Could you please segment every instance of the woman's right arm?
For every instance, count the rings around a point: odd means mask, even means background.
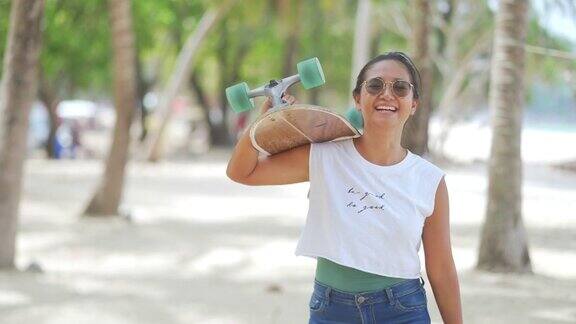
[[[252,145],[248,129],[240,138],[233,152],[227,167],[227,176],[232,180],[239,183],[249,185],[267,185],[288,184],[308,181],[310,144],[302,146],[280,153],[270,156],[260,156],[259,153]],[[269,106],[269,101],[263,105],[262,111],[265,112]],[[293,97],[285,96],[288,102],[294,102]]]

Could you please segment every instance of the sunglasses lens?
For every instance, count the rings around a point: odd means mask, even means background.
[[[393,90],[395,95],[399,97],[404,97],[408,95],[410,91],[411,87],[409,82],[405,81],[398,80],[393,83]]]
[[[366,82],[366,88],[367,92],[373,95],[375,95],[381,92],[384,86],[384,84],[382,80],[378,78],[374,78],[369,80]]]

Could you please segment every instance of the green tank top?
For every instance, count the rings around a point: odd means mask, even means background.
[[[381,290],[408,279],[383,276],[358,270],[338,264],[324,258],[318,257],[317,260],[316,274],[315,276],[317,281],[332,288],[351,293],[365,292]]]

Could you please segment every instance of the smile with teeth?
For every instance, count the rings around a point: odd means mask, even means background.
[[[382,106],[378,106],[377,105],[376,110],[381,111],[387,111],[396,112],[398,108],[390,106],[386,106],[380,105]]]

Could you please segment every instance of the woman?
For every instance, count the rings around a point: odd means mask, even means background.
[[[419,73],[410,59],[402,52],[391,52],[376,57],[367,63],[359,73],[353,95],[356,105],[364,119],[364,132],[359,138],[343,141],[306,145],[269,157],[260,157],[252,146],[247,132],[241,137],[229,162],[227,173],[232,180],[249,185],[285,184],[310,181],[309,210],[306,223],[295,253],[317,258],[317,265],[314,291],[310,300],[310,323],[430,323],[424,281],[421,277],[418,251],[422,242],[424,247],[426,272],[442,317],[445,323],[461,323],[462,319],[458,279],[451,251],[449,226],[448,195],[443,171],[401,146],[402,132],[407,119],[416,112],[421,89]],[[295,98],[287,95],[285,99],[292,104]],[[263,106],[264,112],[270,104],[267,100]]]

